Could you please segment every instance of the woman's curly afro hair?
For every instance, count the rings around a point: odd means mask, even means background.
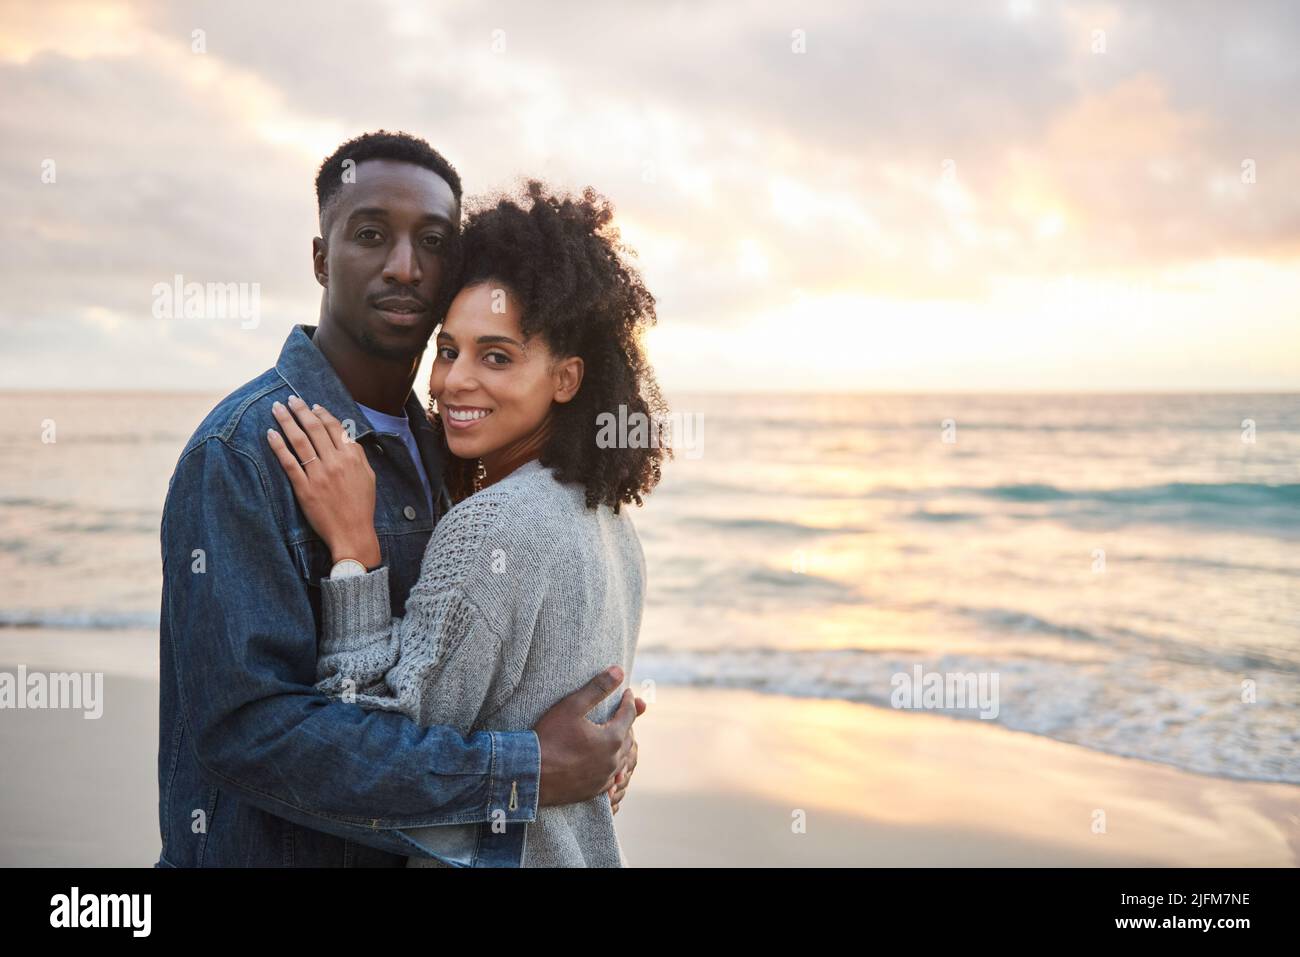
[[[503,284],[521,305],[521,330],[526,339],[539,334],[556,357],[581,356],[585,370],[579,391],[569,402],[552,404],[552,431],[539,457],[542,465],[553,468],[559,481],[583,484],[588,508],[608,503],[617,513],[620,503],[637,503],[659,483],[663,455],[672,456],[659,431],[667,409],[641,344],[642,331],[656,321],[655,302],[636,269],[624,259],[633,252],[621,243],[610,202],[588,186],[579,197],[555,195],[540,181],[528,179],[519,195],[502,194],[476,204],[467,215],[461,239],[460,289],[488,282]],[[597,446],[598,416],[612,413],[615,421],[636,423],[635,412],[647,421],[651,441],[632,448]],[[468,493],[473,464],[449,455],[448,484],[457,499]]]

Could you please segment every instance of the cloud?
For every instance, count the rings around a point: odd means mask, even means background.
[[[369,128],[407,129],[425,136],[457,165],[471,195],[535,174],[563,187],[595,186],[613,200],[675,342],[699,329],[717,346],[760,316],[815,317],[808,303],[868,300],[914,317],[922,306],[986,308],[1010,282],[1150,283],[1221,260],[1251,260],[1282,274],[1300,257],[1300,145],[1291,115],[1300,17],[1288,3],[1256,4],[1248,17],[1224,5],[882,2],[855,17],[833,2],[755,8],[752,4],[390,3],[367,5],[148,2],[19,6],[5,10],[0,71],[9,106],[0,119],[0,200],[8,208],[0,273],[0,330],[13,348],[0,362],[6,382],[30,383],[37,367],[77,377],[77,363],[114,352],[151,365],[140,375],[163,383],[182,367],[213,388],[246,368],[246,335],[225,361],[221,334],[175,323],[162,332],[149,314],[152,286],[181,273],[188,281],[260,283],[267,330],[315,320],[319,292],[310,269],[315,167],[338,143]],[[696,384],[709,362],[681,362],[685,384]],[[69,335],[86,336],[93,349],[67,350]],[[56,163],[57,182],[40,181],[44,161]],[[32,362],[44,347],[59,363]],[[174,355],[166,374],[151,363]]]

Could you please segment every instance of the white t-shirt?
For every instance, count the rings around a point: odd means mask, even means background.
[[[358,402],[357,404],[377,431],[398,434],[408,449],[426,493],[431,514],[434,511],[432,489],[406,414],[396,417],[368,407]]]

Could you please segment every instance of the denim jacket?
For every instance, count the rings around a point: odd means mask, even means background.
[[[541,750],[535,732],[478,732],[466,738],[450,727],[421,727],[400,712],[371,710],[319,693],[315,688],[322,580],[332,568],[330,550],[310,527],[266,438],[266,429],[277,426],[271,405],[294,394],[353,424],[377,478],[376,528],[390,579],[393,614],[402,615],[436,519],[402,438],[373,429],[312,339],[315,326],[298,325],[290,332],[275,367],[231,393],[210,412],[187,443],[171,478],[161,523],[162,591],[160,632],[159,815],[162,849],[156,867],[247,866],[405,866],[407,856],[435,857],[455,866],[520,866],[527,823],[536,819]],[[412,392],[405,406],[441,514],[449,507],[437,437]],[[476,840],[454,857],[416,843],[408,829],[455,823],[479,823]]]

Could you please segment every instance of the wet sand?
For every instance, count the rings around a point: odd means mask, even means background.
[[[1127,866],[1295,866],[1300,863],[1300,786],[1219,779],[1096,752],[979,722],[897,712],[850,703],[789,698],[736,690],[661,687],[637,726],[640,757],[632,788],[616,820],[631,866]],[[81,635],[13,630],[0,641],[0,670],[103,670],[104,716],[87,721],[78,710],[0,710],[0,751],[6,764],[0,791],[0,866],[151,866],[158,854],[156,759],[157,733],[156,637],[145,633]]]

